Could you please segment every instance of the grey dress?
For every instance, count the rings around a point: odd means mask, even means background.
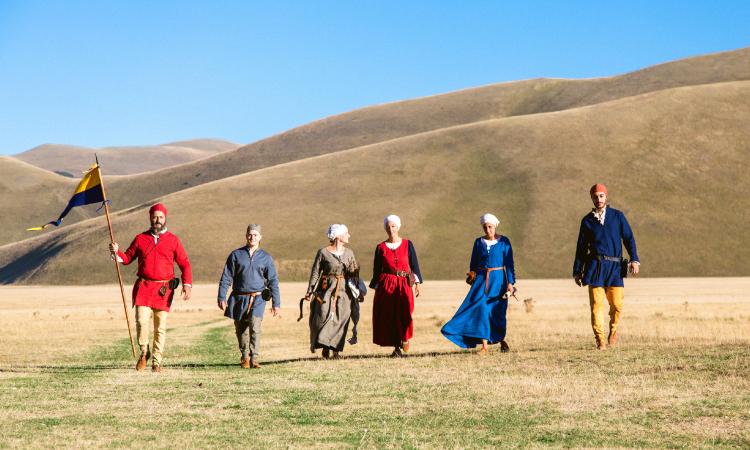
[[[312,353],[319,348],[327,348],[337,351],[342,351],[345,344],[345,339],[351,316],[351,307],[352,301],[355,297],[348,286],[346,280],[357,280],[359,266],[351,249],[345,247],[343,253],[339,256],[333,254],[325,248],[321,248],[317,253],[313,264],[307,293],[311,294],[309,322],[310,332],[310,348]]]

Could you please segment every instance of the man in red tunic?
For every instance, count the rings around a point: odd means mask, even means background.
[[[152,372],[161,372],[162,354],[165,342],[167,313],[169,312],[175,290],[169,284],[175,278],[174,269],[175,262],[180,267],[183,287],[182,292],[183,300],[188,301],[191,295],[192,279],[191,266],[187,255],[178,237],[167,230],[166,225],[167,210],[160,202],[151,207],[149,211],[151,228],[147,231],[137,235],[124,253],[120,251],[117,243],[110,244],[110,250],[120,263],[127,265],[138,259],[138,279],[134,284],[132,296],[136,311],[136,324],[137,338],[141,353],[135,369],[139,371],[145,369],[149,356],[153,356],[152,365]],[[153,315],[153,355],[149,355],[149,322]]]

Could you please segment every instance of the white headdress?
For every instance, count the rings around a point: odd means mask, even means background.
[[[327,234],[329,241],[333,241],[336,238],[348,232],[347,226],[343,224],[333,224],[328,227]]]
[[[483,225],[486,223],[490,223],[494,225],[496,227],[498,226],[500,222],[498,218],[494,215],[490,213],[485,213],[487,214],[482,215],[480,219],[480,224]]]
[[[401,220],[399,216],[391,214],[384,218],[384,227],[387,231],[388,227],[388,222],[392,222],[397,226],[397,230],[401,228]]]

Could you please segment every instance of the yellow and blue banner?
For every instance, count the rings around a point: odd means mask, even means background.
[[[29,228],[26,230],[33,231],[42,230],[50,225],[59,226],[64,218],[73,207],[81,206],[89,204],[104,202],[104,194],[101,181],[99,165],[95,165],[84,174],[67,206],[56,221],[52,221],[40,227]]]

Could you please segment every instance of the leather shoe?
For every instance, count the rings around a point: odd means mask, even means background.
[[[249,369],[250,367],[250,359],[248,358],[241,358],[241,362],[240,364],[241,368],[245,369]]]
[[[329,359],[330,355],[330,351],[328,348],[324,348],[322,351],[322,357],[325,359]]]
[[[393,358],[400,358],[404,357],[403,353],[402,353],[400,348],[396,347],[390,356]]]
[[[142,353],[135,367],[136,371],[142,371],[146,368],[147,362],[147,355]]]
[[[502,353],[508,353],[509,351],[509,346],[505,340],[502,340],[500,343],[500,349]]]
[[[161,373],[162,371],[162,369],[160,365],[152,365],[152,372],[157,373]]]
[[[408,341],[403,341],[401,347],[402,348],[404,352],[408,352],[410,348],[410,342]]]
[[[251,368],[255,369],[259,369],[261,367],[259,363],[253,359],[252,360],[251,358],[250,363]]]
[[[615,346],[617,343],[618,337],[618,333],[616,329],[614,332],[610,332],[608,339],[608,342],[609,346]]]

